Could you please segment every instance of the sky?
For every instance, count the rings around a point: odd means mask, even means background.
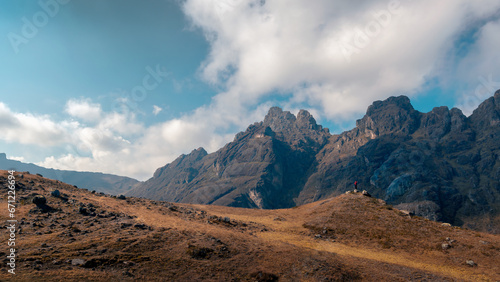
[[[213,153],[251,124],[262,120],[270,107],[277,106],[296,114],[300,108],[310,111],[319,123],[336,133],[351,129],[373,101],[400,95],[408,96],[417,110],[427,112],[438,106],[459,107],[467,116],[500,87],[500,0],[473,1],[463,0],[422,1],[400,0],[341,1],[336,0],[84,0],[0,1],[0,152],[5,152],[8,158],[52,168],[110,173],[146,180],[160,167],[201,146]]]

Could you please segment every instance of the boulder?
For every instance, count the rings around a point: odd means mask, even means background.
[[[46,205],[47,201],[45,197],[41,195],[37,195],[33,198],[32,202],[39,207],[44,206]]]
[[[80,207],[79,209],[79,213],[83,215],[87,215],[89,214],[87,209],[84,207]]]
[[[57,198],[61,196],[61,195],[60,191],[56,189],[57,190],[52,191],[51,194],[53,197],[57,197]]]

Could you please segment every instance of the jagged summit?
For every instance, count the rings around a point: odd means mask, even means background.
[[[385,110],[389,108],[396,107],[403,109],[409,112],[414,110],[413,106],[411,104],[410,99],[406,96],[402,95],[400,96],[392,96],[383,101],[379,100],[378,101],[374,101],[372,105],[368,107],[367,113],[366,114],[370,116],[377,112],[381,110]]]
[[[268,126],[275,132],[280,132],[289,130],[292,128],[306,129],[317,130],[323,130],[322,126],[317,124],[314,118],[308,111],[301,109],[297,115],[297,117],[288,111],[284,111],[278,107],[271,107],[263,122],[263,126]]]
[[[357,127],[364,131],[369,135],[373,137],[392,133],[397,133],[410,134],[414,132],[418,126],[420,113],[413,108],[408,97],[404,96],[400,96],[396,97],[390,97],[383,101],[375,101],[372,105],[368,107],[366,115],[360,120],[356,122]]]

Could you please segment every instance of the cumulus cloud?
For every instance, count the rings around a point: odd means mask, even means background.
[[[215,101],[221,108],[240,103],[244,107],[258,103],[272,92],[288,94],[287,105],[302,105],[316,109],[329,120],[349,119],[365,110],[371,101],[401,94],[414,95],[429,77],[440,75],[439,65],[446,56],[461,33],[467,30],[469,24],[489,17],[499,9],[500,3],[491,0],[486,4],[482,2],[458,1],[361,1],[352,2],[323,0],[311,1],[289,0],[285,1],[225,0],[187,0],[182,7],[194,26],[202,29],[211,45],[210,53],[200,70],[202,76],[207,82],[227,88]],[[346,46],[353,47],[346,51]]]
[[[500,8],[500,1],[485,1],[448,0],[440,1],[367,1],[317,0],[313,1],[291,0],[262,1],[258,0],[188,0],[181,2],[182,8],[193,27],[203,32],[210,46],[210,52],[198,71],[203,80],[222,91],[207,104],[174,119],[148,126],[136,121],[133,111],[104,112],[100,105],[87,99],[69,100],[64,110],[73,119],[57,123],[48,117],[14,113],[0,102],[0,128],[4,133],[1,138],[8,141],[51,146],[67,146],[61,155],[47,157],[40,165],[57,168],[108,172],[143,179],[151,176],[155,169],[173,160],[179,155],[201,146],[210,151],[214,151],[233,138],[235,132],[263,118],[269,107],[278,104],[290,110],[306,108],[317,116],[332,122],[350,120],[361,115],[373,100],[384,99],[391,95],[416,95],[430,78],[462,82],[465,88],[474,89],[478,84],[478,76],[491,77],[493,81],[499,81],[497,48],[500,25],[496,16]],[[464,55],[457,44],[460,39],[471,32],[475,34]],[[162,109],[155,105],[152,114],[158,114]]]
[[[101,106],[98,104],[91,103],[89,99],[71,99],[66,103],[65,110],[70,116],[89,122],[93,122],[97,121],[101,119],[102,111]]]
[[[500,89],[500,70],[498,67],[500,64],[500,57],[498,54],[498,46],[500,46],[500,20],[495,20],[487,23],[478,30],[476,42],[471,46],[471,50],[463,60],[461,60],[457,67],[457,80],[463,90],[460,97],[457,102],[457,106],[461,108],[465,114],[471,114],[474,109],[484,100],[493,94],[496,90]]]
[[[60,124],[53,121],[48,116],[44,115],[37,116],[32,114],[19,113],[13,112],[4,104],[0,102],[0,132],[1,130],[0,138],[8,142],[32,145],[43,147],[53,146],[62,144],[68,141],[69,137],[66,133],[66,124]]]

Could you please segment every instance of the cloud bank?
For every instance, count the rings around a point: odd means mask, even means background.
[[[291,110],[306,108],[319,118],[333,123],[358,118],[372,101],[402,94],[414,97],[424,91],[428,80],[436,80],[445,87],[461,87],[455,98],[465,111],[476,106],[485,98],[479,95],[490,96],[500,76],[498,49],[500,29],[499,15],[500,2],[455,0],[433,1],[363,1],[317,0],[313,1],[287,0],[264,1],[258,0],[186,0],[181,3],[182,9],[192,28],[201,30],[210,46],[209,54],[198,70],[200,78],[213,87],[221,90],[210,103],[185,114],[181,117],[147,126],[137,121],[133,111],[117,112],[113,111],[105,112],[102,106],[87,99],[75,99],[68,101],[64,109],[66,120],[56,121],[47,116],[17,113],[0,103],[0,127],[4,141],[44,147],[59,146],[65,150],[58,156],[48,156],[40,165],[63,169],[101,171],[145,179],[151,176],[155,169],[171,161],[180,154],[202,146],[212,152],[232,139],[235,131],[244,129],[248,124],[262,119],[270,106],[277,104]],[[158,115],[162,108],[154,106],[152,114]],[[485,87],[481,77],[491,81]],[[479,86],[481,94],[475,94]]]

